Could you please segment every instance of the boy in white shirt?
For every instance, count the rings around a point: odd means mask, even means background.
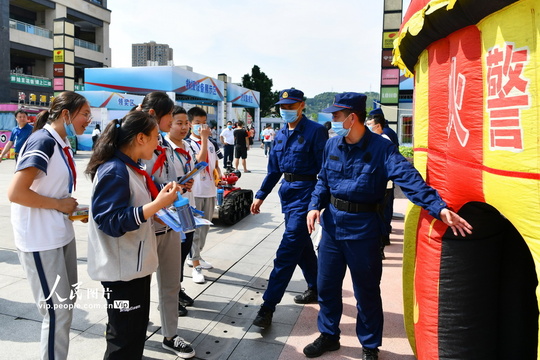
[[[208,140],[211,134],[211,129],[206,123],[207,115],[203,108],[195,107],[188,111],[188,119],[190,123],[192,132],[189,140],[189,144],[196,157],[196,162],[204,161],[208,163],[207,168],[196,176],[192,191],[195,198],[196,208],[204,212],[204,218],[211,222],[216,202],[216,183],[214,180],[214,170],[215,168],[220,179],[222,177],[216,153],[216,149],[212,142]],[[209,226],[201,226],[196,229],[193,241],[191,255],[191,259],[187,261],[189,266],[193,266],[192,279],[195,283],[204,284],[205,280],[202,269],[210,269],[214,266],[202,259],[200,254],[205,244],[206,238],[209,230]]]

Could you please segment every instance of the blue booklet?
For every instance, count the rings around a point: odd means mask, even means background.
[[[184,184],[191,179],[197,174],[201,171],[203,171],[208,165],[207,163],[203,161],[196,164],[193,170],[192,170],[187,174],[179,178],[178,181],[179,184]]]

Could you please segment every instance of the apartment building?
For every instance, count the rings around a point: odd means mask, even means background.
[[[154,41],[151,41],[147,43],[132,44],[132,67],[145,66],[161,66],[172,65],[173,55],[173,49],[166,44],[158,44]]]
[[[84,82],[84,68],[111,67],[111,50],[109,44],[109,29],[111,13],[107,8],[107,0],[0,0],[0,82],[0,104],[16,103],[39,106],[47,106],[55,91],[59,88],[56,81],[59,76],[70,76],[69,88],[74,82],[74,90],[82,90]],[[66,51],[66,58],[59,59],[53,55],[58,47],[66,47],[73,50]],[[61,37],[57,36],[64,29],[58,24],[67,24],[68,36]]]

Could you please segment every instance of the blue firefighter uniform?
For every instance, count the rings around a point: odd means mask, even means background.
[[[379,286],[382,272],[382,265],[380,249],[380,238],[386,231],[383,219],[377,206],[383,202],[387,181],[391,180],[402,188],[405,195],[414,203],[427,209],[432,216],[438,217],[441,210],[446,207],[436,190],[426,185],[420,174],[399,152],[394,144],[376,134],[367,131],[357,144],[347,144],[343,136],[335,136],[328,141],[323,154],[323,163],[319,178],[309,206],[309,210],[327,209],[321,215],[322,237],[319,247],[319,266],[318,289],[320,310],[318,317],[318,328],[321,333],[337,340],[340,334],[339,324],[342,313],[342,284],[347,265],[350,269],[358,311],[356,329],[357,335],[363,347],[372,349],[381,346],[383,325],[383,312]]]
[[[273,311],[282,298],[297,264],[300,266],[309,288],[316,289],[317,279],[317,260],[307,228],[306,219],[309,204],[316,182],[316,176],[321,167],[323,150],[328,137],[328,133],[325,127],[308,119],[303,114],[302,118],[293,130],[289,130],[286,124],[277,134],[269,158],[267,174],[255,198],[264,200],[283,175],[284,176],[279,191],[283,213],[285,214],[285,230],[274,261],[274,267],[270,275],[268,286],[263,296],[265,306]]]

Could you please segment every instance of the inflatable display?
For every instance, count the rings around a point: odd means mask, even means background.
[[[394,63],[414,77],[414,164],[429,184],[438,190],[445,201],[474,227],[473,234],[465,238],[455,237],[445,224],[430,217],[426,211],[411,205],[406,218],[404,257],[404,291],[405,323],[410,343],[419,360],[453,359],[458,360],[487,359],[539,359],[539,301],[538,278],[540,262],[540,98],[540,0],[510,0],[413,0],[404,19],[394,50]]]

